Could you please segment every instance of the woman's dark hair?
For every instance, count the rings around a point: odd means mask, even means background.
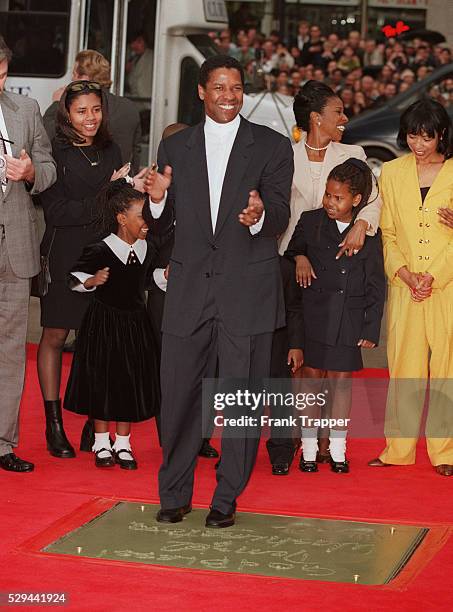
[[[95,227],[100,234],[105,235],[116,232],[118,228],[117,214],[127,211],[133,202],[139,200],[144,201],[145,195],[135,189],[124,179],[120,179],[110,182],[101,189],[96,198],[96,213],[94,221]]]
[[[355,158],[350,158],[341,164],[333,168],[329,174],[327,180],[332,179],[341,183],[347,183],[353,196],[361,194],[362,198],[358,206],[354,207],[352,211],[352,217],[354,220],[359,211],[366,206],[369,202],[373,187],[374,176],[367,163],[362,160]]]
[[[321,113],[330,99],[339,97],[329,86],[328,87],[325,83],[313,80],[309,80],[299,91],[294,100],[293,109],[297,126],[308,133],[310,130],[310,116],[311,112],[316,112]]]
[[[93,140],[93,144],[99,149],[106,147],[112,140],[108,127],[108,118],[106,98],[105,94],[98,82],[81,80],[70,83],[65,89],[60,100],[56,116],[56,137],[60,141],[72,144],[83,144],[86,140],[78,134],[72,126],[70,121],[69,112],[70,107],[73,101],[77,99],[80,95],[95,94],[100,99],[102,107],[102,120],[98,130]]]
[[[243,86],[245,81],[243,66],[235,58],[224,55],[216,55],[210,57],[202,64],[200,69],[198,83],[205,89],[211,73],[215,70],[219,68],[235,69],[239,72],[242,84]]]
[[[407,136],[411,134],[425,134],[431,138],[438,137],[438,141],[437,152],[441,153],[447,158],[451,157],[453,150],[453,129],[451,121],[445,108],[438,102],[430,98],[426,97],[411,104],[402,115],[400,121],[400,126],[397,138],[397,142],[400,147],[404,149],[408,149]]]

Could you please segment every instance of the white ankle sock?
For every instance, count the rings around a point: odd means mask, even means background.
[[[307,428],[303,427],[302,430],[302,444],[303,456],[304,460],[312,462],[316,461],[316,456],[318,449],[317,428]]]
[[[111,447],[109,437],[109,432],[101,433],[95,433],[95,441],[91,451],[96,452],[103,448],[108,450],[109,448],[111,451]],[[106,451],[101,452],[98,455],[99,458],[107,458],[111,454]]]
[[[330,454],[333,461],[341,462],[345,462],[346,444],[346,440],[347,430],[335,430],[331,429],[329,438],[329,442]]]
[[[113,451],[121,451],[119,450],[131,451],[130,438],[130,434],[126,436],[123,436],[116,433],[115,442],[113,446]],[[132,454],[129,452],[128,454],[124,453],[121,453],[121,458],[126,459],[133,459]]]

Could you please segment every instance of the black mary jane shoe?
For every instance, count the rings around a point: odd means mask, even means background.
[[[1,468],[7,471],[26,473],[24,472],[30,472],[34,470],[34,464],[30,462],[23,460],[18,457],[13,453],[9,453],[4,455],[0,456],[0,468]]]
[[[134,457],[131,450],[123,449],[117,450],[119,451],[114,450],[115,461],[122,469],[133,470],[137,470],[138,466],[137,462]],[[133,459],[127,458],[121,458],[121,453],[125,453]]]
[[[95,452],[95,466],[99,468],[107,468],[114,467],[115,463],[113,451],[110,449],[102,448]],[[109,453],[109,457],[99,457],[99,454],[104,451]]]
[[[314,472],[318,472],[318,467],[316,461],[308,461],[304,460],[303,456],[301,456],[299,464],[299,469],[303,472],[308,472],[306,473]]]
[[[289,474],[290,464],[285,462],[280,462],[282,463],[276,463],[272,464],[272,474],[275,475],[287,475]]]
[[[200,456],[206,458],[218,458],[219,454],[217,450],[211,445],[209,439],[203,439],[202,445],[198,454]]]
[[[332,458],[330,462],[331,466],[331,470],[336,473],[349,473],[349,464],[347,460],[346,460],[342,462],[334,461]]]
[[[181,522],[186,514],[190,513],[192,509],[191,503],[189,505],[178,508],[168,509],[160,509],[156,515],[156,519],[158,522],[169,523],[174,523]]]
[[[235,513],[233,512],[229,514],[224,514],[219,511],[215,509],[211,509],[209,513],[206,518],[206,527],[211,528],[225,528],[233,526],[235,523]]]

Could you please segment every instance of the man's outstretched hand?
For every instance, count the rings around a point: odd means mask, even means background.
[[[239,215],[239,219],[240,223],[248,227],[254,225],[259,222],[263,214],[264,210],[264,205],[257,190],[252,190],[249,194],[248,204],[247,208],[243,209]]]
[[[166,165],[162,174],[157,171],[157,166],[152,166],[144,180],[144,191],[149,194],[150,198],[153,203],[160,203],[164,197],[166,192],[170,186],[172,179],[172,166]]]

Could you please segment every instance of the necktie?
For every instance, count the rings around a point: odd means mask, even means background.
[[[136,264],[138,260],[136,255],[133,249],[131,249],[128,257],[127,264],[130,265]]]

